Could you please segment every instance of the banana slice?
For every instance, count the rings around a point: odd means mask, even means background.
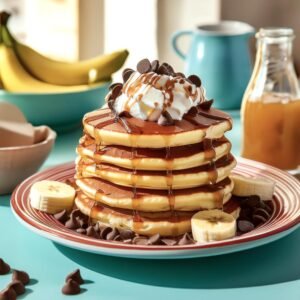
[[[274,193],[275,183],[273,182],[260,177],[256,178],[250,178],[239,175],[234,174],[229,177],[233,180],[234,184],[234,188],[232,194],[238,196],[246,196],[255,195],[259,196],[261,200],[271,200],[273,196]]]
[[[191,223],[193,237],[196,241],[206,243],[204,242],[218,241],[230,238],[236,236],[236,221],[234,217],[230,214],[224,212],[220,210],[214,209],[216,210],[209,210],[201,211],[192,216]]]
[[[67,184],[55,181],[50,181],[44,180],[46,181],[40,181],[33,184],[30,191],[30,201],[32,207],[34,208],[50,214],[54,214],[61,211],[65,209],[69,210],[73,207],[75,196],[75,189]]]

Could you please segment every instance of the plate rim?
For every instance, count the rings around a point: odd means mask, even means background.
[[[60,164],[34,174],[25,180],[16,187],[11,197],[11,209],[19,221],[29,229],[38,234],[51,240],[60,240],[62,244],[69,246],[68,242],[77,244],[78,245],[77,249],[87,250],[86,247],[94,247],[98,248],[100,253],[102,248],[127,252],[131,250],[141,252],[133,254],[133,256],[145,255],[145,252],[150,251],[153,255],[158,252],[173,252],[185,250],[189,250],[200,251],[204,249],[210,249],[214,250],[228,246],[237,246],[251,242],[253,242],[277,235],[295,227],[295,230],[300,220],[300,211],[298,212],[296,217],[287,223],[280,226],[279,228],[271,229],[267,232],[262,232],[252,236],[247,236],[237,239],[230,239],[213,243],[176,246],[149,246],[125,244],[108,242],[109,241],[96,240],[98,243],[88,243],[72,239],[73,238],[67,238],[65,234],[60,234],[53,232],[50,227],[39,222],[35,222],[28,217],[26,213],[19,211],[16,205],[18,198],[18,194],[21,190],[21,195],[25,192],[20,189],[30,186],[35,178],[41,176],[45,176],[52,171],[60,170],[60,172],[74,169],[74,162],[67,162],[69,163]],[[275,171],[295,182],[294,189],[300,193],[300,182],[291,175],[286,172],[265,164],[247,159],[241,158],[237,158],[238,164],[241,163],[256,169],[266,169],[263,171]],[[49,229],[47,231],[43,226]],[[106,252],[102,254],[110,254]]]

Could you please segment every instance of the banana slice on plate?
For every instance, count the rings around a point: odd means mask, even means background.
[[[230,214],[224,212],[220,210],[215,209],[213,210],[207,210],[201,211],[192,216],[191,223],[193,238],[198,242],[205,243],[207,242],[218,241],[231,238],[236,235],[236,221],[234,217]]]
[[[30,202],[32,207],[36,209],[50,214],[54,214],[61,211],[65,209],[70,210],[73,206],[76,192],[74,188],[64,183],[56,181],[50,181],[46,180],[44,181],[40,181],[33,184],[30,191]]]
[[[233,180],[234,184],[234,188],[232,194],[238,196],[242,196],[240,197],[255,195],[259,196],[261,200],[271,200],[273,196],[274,193],[275,183],[273,182],[260,177],[254,178],[250,178],[239,175],[233,174],[229,176]]]

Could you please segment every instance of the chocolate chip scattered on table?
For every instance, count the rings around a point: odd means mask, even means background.
[[[0,292],[0,300],[12,300],[17,299],[17,296],[24,294],[26,290],[24,286],[30,282],[30,278],[28,274],[24,271],[16,270],[14,269],[12,273],[12,281],[1,291]],[[0,257],[0,274],[2,275],[6,275],[10,273],[11,269],[9,265],[2,259]]]
[[[11,269],[9,265],[10,264],[7,264],[1,257],[0,260],[0,275],[4,275],[9,273]]]
[[[81,292],[81,288],[80,285],[84,284],[84,281],[82,277],[79,269],[76,269],[76,270],[72,272],[66,277],[64,286],[62,288],[62,293],[66,295],[76,295],[80,293]]]

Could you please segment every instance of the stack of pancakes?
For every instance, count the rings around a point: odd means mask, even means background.
[[[76,182],[79,189],[76,200],[77,207],[85,214],[95,221],[120,229],[128,228],[139,234],[151,236],[158,233],[162,236],[177,236],[191,231],[191,218],[196,211],[207,209],[222,209],[228,212],[233,212],[234,208],[228,203],[233,187],[233,183],[228,176],[236,163],[230,152],[231,144],[224,136],[225,132],[231,129],[232,125],[231,117],[223,112],[214,109],[207,105],[200,104],[196,108],[196,112],[187,113],[182,120],[175,121],[172,125],[166,126],[160,125],[156,122],[145,121],[128,115],[118,116],[111,108],[105,108],[88,113],[83,119],[84,133],[77,148],[78,158],[76,164],[77,169]]]

